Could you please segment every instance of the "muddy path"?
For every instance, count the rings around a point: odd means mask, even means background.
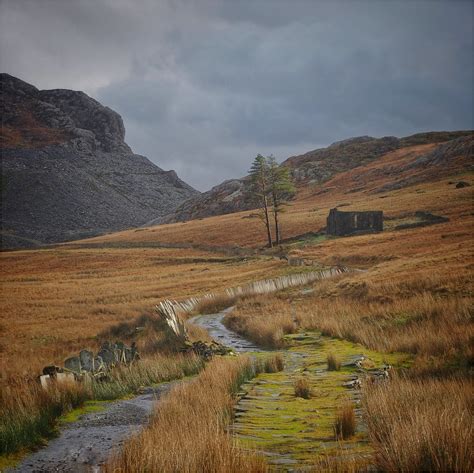
[[[144,393],[131,399],[114,401],[109,403],[104,410],[83,415],[75,422],[61,428],[60,435],[49,442],[47,446],[28,456],[14,469],[8,471],[25,473],[48,472],[99,472],[109,456],[120,447],[124,440],[132,434],[138,431],[147,423],[155,402],[173,386],[181,381],[174,381],[147,388]]]
[[[218,342],[228,347],[232,348],[237,352],[262,352],[264,350],[236,333],[228,329],[223,323],[224,316],[234,308],[230,307],[217,314],[200,315],[187,319],[191,323],[197,325],[207,330],[211,337]]]

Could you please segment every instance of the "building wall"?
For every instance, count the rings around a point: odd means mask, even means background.
[[[331,209],[327,219],[327,232],[328,234],[340,236],[366,232],[376,232],[383,231],[383,211],[344,212],[339,211],[336,209]]]

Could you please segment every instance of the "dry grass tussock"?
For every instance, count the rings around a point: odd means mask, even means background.
[[[273,354],[275,355],[265,357],[264,361],[263,370],[260,370],[266,373],[273,373],[282,371],[284,368],[284,360],[282,355],[280,354]]]
[[[42,439],[51,435],[54,431],[58,417],[72,409],[78,407],[85,401],[91,399],[112,399],[136,392],[140,387],[174,379],[197,373],[203,366],[202,360],[193,356],[164,356],[158,355],[139,362],[132,368],[123,367],[113,370],[107,381],[99,382],[86,382],[63,385],[51,385],[48,390],[42,389],[39,383],[33,380],[20,380],[0,390],[0,401],[2,408],[0,415],[0,454],[14,452],[20,448],[37,445]]]
[[[321,330],[324,334],[358,342],[372,349],[388,352],[398,351],[411,353],[417,356],[417,365],[421,366],[429,359],[438,366],[442,362],[451,369],[467,367],[474,359],[470,340],[473,335],[472,310],[472,299],[469,295],[470,279],[461,277],[452,279],[449,275],[432,276],[426,279],[410,278],[395,283],[375,282],[363,279],[367,274],[361,274],[335,280],[322,281],[315,285],[315,292],[302,297],[292,295],[251,298],[237,305],[236,309],[226,317],[226,325],[260,344],[273,346],[284,343],[283,335],[301,329]]]
[[[354,406],[351,401],[347,401],[339,407],[336,413],[336,418],[334,424],[334,432],[336,440],[346,440],[354,436],[356,429],[356,419]]]
[[[364,389],[365,419],[368,425],[370,438],[376,448],[376,456],[377,466],[383,471],[411,472],[416,471],[445,471],[471,472],[474,468],[474,461],[471,442],[473,437],[472,408],[473,389],[470,381],[458,379],[430,380],[397,379],[392,380],[391,384],[383,384],[368,386]]]
[[[260,296],[250,297],[238,303],[237,307],[224,318],[225,325],[230,329],[239,333],[245,337],[264,347],[273,348],[280,348],[284,346],[284,336],[295,332],[297,327],[294,321],[293,311],[289,304],[282,304],[279,296],[264,295],[266,296]]]
[[[236,296],[230,296],[226,294],[218,294],[213,297],[201,300],[195,308],[193,312],[195,314],[214,314],[218,313],[227,308],[234,305],[238,299]]]
[[[160,401],[148,427],[139,434],[126,441],[120,453],[109,462],[107,472],[142,472],[155,471],[165,473],[191,473],[200,472],[233,473],[247,472],[252,473],[268,471],[264,459],[251,452],[240,449],[226,430],[232,419],[236,395],[241,384],[256,375],[255,367],[248,358],[241,357],[237,359],[214,359],[196,379],[180,385],[175,388]]]
[[[297,378],[294,382],[294,392],[296,397],[299,397],[305,399],[309,399],[311,398],[313,393],[312,392],[311,386],[307,379],[302,377],[301,378]]]
[[[329,353],[327,356],[327,367],[328,371],[339,371],[341,367],[341,363],[340,361],[334,353]]]

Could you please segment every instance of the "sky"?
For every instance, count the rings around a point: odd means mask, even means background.
[[[256,154],[274,155],[279,161],[354,136],[404,136],[423,131],[473,129],[473,2],[466,0],[119,0],[0,0],[0,69],[43,89],[58,88],[81,90],[123,115],[127,142],[136,153],[144,155],[165,170],[174,169],[181,178],[202,192],[227,179],[245,176]]]

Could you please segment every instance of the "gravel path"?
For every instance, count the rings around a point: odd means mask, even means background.
[[[99,472],[101,468],[111,453],[121,445],[125,439],[135,432],[139,431],[147,422],[155,401],[162,395],[170,390],[171,386],[180,381],[168,382],[157,387],[149,388],[144,393],[132,399],[112,402],[103,411],[84,415],[77,421],[63,428],[58,438],[50,441],[46,447],[32,454],[22,461],[14,471],[24,473],[51,472]]]

